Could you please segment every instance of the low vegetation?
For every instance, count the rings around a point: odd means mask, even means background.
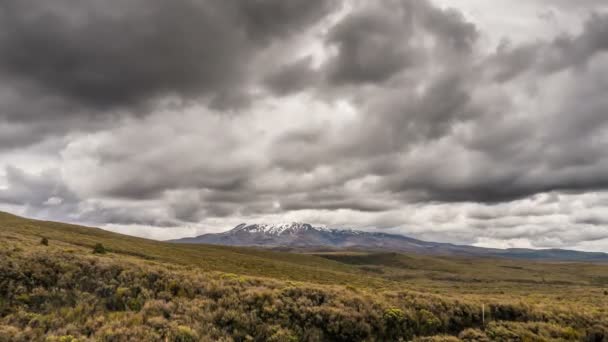
[[[603,341],[608,340],[607,266],[590,264],[546,264],[501,260],[448,259],[390,253],[324,253],[309,255],[223,247],[173,245],[119,235],[89,228],[36,221],[0,214],[0,341]]]

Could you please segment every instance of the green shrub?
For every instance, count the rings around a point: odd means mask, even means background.
[[[398,308],[390,308],[384,311],[383,317],[387,338],[394,340],[410,338],[412,335],[412,323],[408,316],[404,311]]]
[[[418,318],[419,330],[422,334],[427,335],[432,335],[440,331],[441,326],[442,322],[431,312],[425,309],[423,309],[418,312]]]
[[[195,342],[199,340],[199,338],[196,332],[190,328],[186,326],[178,326],[174,332],[174,336],[173,341],[176,342]]]
[[[99,243],[98,243],[94,246],[93,251],[93,253],[96,254],[106,254],[107,252],[107,251],[103,244]]]

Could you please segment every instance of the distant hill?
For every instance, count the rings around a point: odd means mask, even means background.
[[[173,240],[169,242],[188,244],[207,244],[233,246],[250,246],[272,248],[316,249],[322,248],[394,251],[430,255],[444,255],[509,258],[516,259],[566,261],[587,261],[608,262],[608,254],[556,249],[497,249],[423,241],[397,234],[375,233],[349,229],[332,229],[321,227],[316,227],[306,223],[268,224],[247,224],[243,223],[228,231],[222,233],[201,235],[196,237]]]

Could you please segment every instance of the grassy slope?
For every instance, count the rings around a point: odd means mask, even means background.
[[[61,260],[62,255],[85,262],[93,258],[90,251],[95,243],[101,243],[112,252],[97,259],[123,266],[130,264],[161,268],[173,272],[187,272],[182,277],[193,277],[217,272],[276,279],[263,284],[268,287],[278,286],[275,292],[295,281],[304,289],[319,284],[325,288],[316,291],[344,291],[340,285],[354,286],[358,298],[364,296],[385,308],[395,305],[399,307],[427,307],[438,315],[443,310],[430,303],[448,301],[449,306],[461,310],[456,305],[463,305],[467,308],[478,308],[480,303],[525,311],[531,317],[548,317],[549,322],[553,322],[553,317],[563,317],[564,326],[579,324],[579,335],[590,327],[585,321],[598,322],[608,314],[608,296],[605,292],[608,281],[608,266],[599,264],[567,263],[546,263],[515,261],[500,259],[478,259],[433,257],[392,253],[336,252],[309,254],[275,252],[255,249],[196,245],[179,245],[126,236],[88,227],[26,219],[0,212],[0,248],[25,258],[47,253],[51,259]],[[50,247],[40,245],[41,236],[50,239]],[[530,329],[525,323],[518,323],[518,329]],[[336,294],[339,298],[351,300],[348,295]],[[401,303],[401,298],[410,298],[408,304]],[[255,291],[261,285],[256,285],[247,291]]]
[[[364,273],[349,265],[314,256],[266,251],[249,248],[239,248],[204,245],[180,245],[139,238],[108,232],[100,229],[60,223],[27,219],[0,212],[0,238],[24,236],[38,238],[45,237],[49,239],[79,246],[91,247],[100,242],[109,250],[115,253],[129,255],[157,261],[193,266],[205,271],[216,271],[254,276],[259,276],[298,281],[339,284],[385,286],[389,281],[376,277],[362,277]]]

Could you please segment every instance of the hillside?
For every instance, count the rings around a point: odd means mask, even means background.
[[[284,248],[313,249],[323,248],[342,249],[353,249],[402,252],[429,255],[446,256],[495,257],[514,259],[557,261],[589,261],[608,262],[608,254],[555,249],[536,250],[532,249],[497,249],[423,241],[401,235],[346,229],[330,229],[323,227],[316,227],[306,223],[272,224],[241,224],[232,229],[222,233],[201,235],[196,237],[171,240],[171,242],[187,244],[208,244],[232,246],[249,246],[273,248],[279,247]]]
[[[247,248],[170,244],[111,233],[98,229],[58,223],[30,220],[0,212],[0,341],[133,341],[243,341],[247,340],[290,341],[380,341],[384,340],[471,341],[579,341],[602,341],[608,329],[606,310],[608,306],[608,267],[600,264],[582,263],[549,263],[486,258],[461,258],[395,253],[373,253],[350,251],[307,254],[277,252]],[[100,242],[108,251],[104,254],[93,254],[93,247]],[[49,245],[40,243],[45,237]]]

